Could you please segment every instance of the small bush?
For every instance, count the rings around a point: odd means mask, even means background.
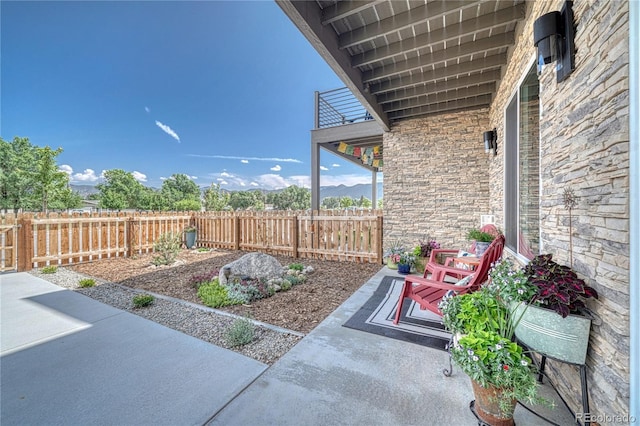
[[[197,249],[197,252],[203,253],[205,252],[209,252],[210,250],[209,248],[201,247]]]
[[[148,306],[152,304],[153,303],[155,299],[153,295],[147,294],[139,294],[133,297],[133,304],[135,308],[140,308]]]
[[[198,289],[201,285],[206,283],[210,283],[219,276],[219,270],[218,269],[202,274],[198,274],[194,275],[190,278],[188,282],[189,286],[194,287],[192,288]]]
[[[51,265],[50,265],[42,268],[41,271],[42,274],[52,274],[57,272],[57,266]]]
[[[152,263],[157,266],[160,265],[170,265],[176,260],[177,256],[180,251],[182,242],[180,234],[167,233],[163,234],[154,242],[153,247],[158,256],[153,257]]]
[[[252,321],[246,318],[239,318],[233,322],[229,329],[225,332],[225,337],[227,344],[231,347],[243,346],[253,341],[255,334],[255,326]]]
[[[216,278],[213,282],[201,284],[197,292],[198,297],[200,298],[205,305],[214,308],[232,305],[233,301],[229,298],[227,290],[224,286],[220,285]]]
[[[306,278],[307,277],[302,276],[298,276],[290,275],[292,276],[287,276],[286,279],[288,281],[292,284],[290,285],[296,285],[304,282]]]
[[[304,265],[299,263],[294,263],[289,265],[289,269],[297,271],[303,271],[304,267]]]
[[[96,283],[95,284],[95,280],[90,278],[84,278],[86,279],[81,279],[79,282],[79,287],[84,288],[90,287],[94,287]]]
[[[258,280],[247,280],[228,282],[226,286],[228,293],[229,299],[233,301],[233,304],[248,303],[252,301],[264,298],[269,296],[268,286],[262,280],[256,279]]]
[[[289,277],[288,279],[283,280],[280,285],[282,291],[286,291],[290,289],[292,286],[293,285]]]

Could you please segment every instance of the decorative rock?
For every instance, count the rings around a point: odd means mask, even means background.
[[[230,267],[228,276],[247,276],[251,278],[260,278],[268,280],[274,278],[281,277],[282,273],[282,265],[273,257],[269,255],[261,253],[250,253],[243,256],[239,259],[226,265],[220,270],[219,277],[220,284],[225,285],[228,281],[225,275],[225,269]]]

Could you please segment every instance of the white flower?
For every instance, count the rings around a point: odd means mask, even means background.
[[[472,361],[478,361],[479,359],[479,357],[474,355],[472,359],[474,360]]]
[[[496,344],[496,350],[501,350],[503,347],[501,344]]]
[[[528,365],[528,362],[526,360],[522,360],[520,361],[521,365],[526,366]]]

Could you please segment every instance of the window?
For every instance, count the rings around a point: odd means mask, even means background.
[[[540,209],[539,205],[540,185],[539,171],[540,165],[539,134],[539,84],[534,64],[529,70],[518,90],[509,103],[505,111],[505,226],[506,246],[520,255],[530,259],[539,253],[539,225]]]

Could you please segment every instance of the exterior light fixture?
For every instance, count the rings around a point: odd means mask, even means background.
[[[567,78],[575,68],[574,60],[575,54],[574,37],[575,33],[574,28],[574,17],[572,7],[572,1],[566,1],[561,10],[548,13],[538,18],[534,23],[534,44],[537,49],[538,75],[540,75],[544,65],[557,61],[556,70],[557,82],[560,82]]]
[[[483,137],[484,139],[485,153],[493,153],[494,156],[497,155],[497,129],[495,128],[492,130],[484,132]]]

